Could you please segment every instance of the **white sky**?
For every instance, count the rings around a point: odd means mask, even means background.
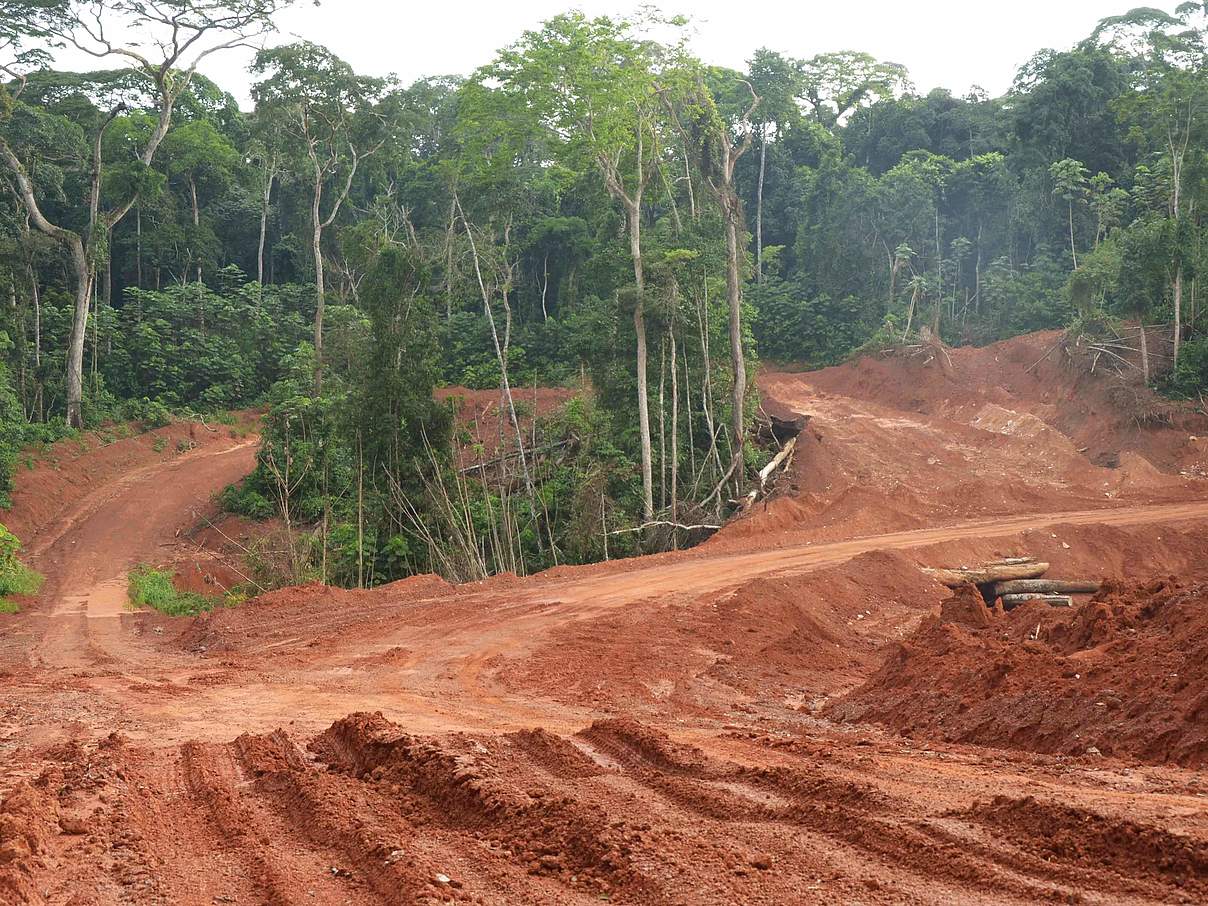
[[[662,0],[657,4],[666,12],[692,15],[697,33],[692,45],[699,57],[710,63],[741,68],[754,50],[763,45],[796,58],[843,49],[864,50],[881,59],[907,65],[920,94],[940,85],[960,95],[976,84],[997,96],[1010,86],[1015,70],[1041,47],[1067,48],[1088,35],[1100,18],[1127,11],[1142,0],[1017,0],[1004,4],[962,0],[860,0],[853,2],[810,0],[736,3],[732,0]],[[473,0],[326,0],[317,8],[308,0],[299,0],[298,6],[279,16],[279,30],[272,43],[304,38],[325,45],[366,75],[397,74],[405,84],[425,75],[466,74],[493,58],[494,52],[549,17],[572,7],[590,14],[623,14],[633,10],[637,0],[498,0],[484,3]],[[213,59],[202,70],[247,106],[247,53],[231,52]],[[93,68],[86,58],[63,55],[59,65],[76,69]],[[1175,0],[1160,0],[1155,4],[1172,11]]]

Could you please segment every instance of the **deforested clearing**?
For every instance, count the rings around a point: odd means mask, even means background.
[[[709,34],[747,42],[742,9],[691,22],[647,9],[628,17],[562,13],[539,23],[520,2],[508,27],[464,3],[433,9],[430,33],[378,0],[293,8],[288,0],[0,3],[0,581],[0,904],[840,904],[1201,903],[1208,897],[1208,341],[1203,328],[1208,23],[1201,3],[1090,19],[1078,45],[1038,53],[1013,72],[964,72],[914,10],[895,27],[903,62],[792,46],[805,12],[768,9],[739,69],[697,54]],[[385,74],[411,41],[462,75]],[[972,92],[920,91],[909,74],[927,55]],[[478,29],[501,51],[470,60],[461,33]],[[814,10],[868,40],[856,10]],[[1028,45],[1061,42],[1029,17]]]

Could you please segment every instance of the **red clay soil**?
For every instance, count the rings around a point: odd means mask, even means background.
[[[1198,495],[1208,474],[1208,417],[1161,400],[1148,391],[1112,384],[1101,373],[1093,376],[1059,347],[1060,333],[1046,331],[986,347],[949,349],[950,369],[927,357],[877,356],[807,374],[763,374],[760,383],[768,410],[778,414],[805,413],[813,416],[799,442],[790,473],[781,478],[778,497],[722,531],[709,543],[745,545],[778,536],[794,544],[806,538],[830,539],[995,515],[1120,505],[1135,500],[1179,500]]]
[[[203,449],[103,481],[63,516],[25,517],[51,544],[33,550],[48,587],[16,616],[0,616],[0,903],[66,904],[729,903],[927,904],[1200,903],[1208,900],[1204,594],[1208,593],[1208,489],[1195,421],[1182,413],[1140,429],[1097,408],[1096,385],[1054,361],[1023,374],[1056,339],[1041,335],[982,350],[952,350],[952,369],[921,359],[880,359],[807,375],[764,375],[765,404],[811,415],[810,435],[773,501],[695,550],[460,586],[423,576],[371,591],[294,587],[190,621],[126,611],[112,593],[128,565],[180,544],[175,532],[198,522],[191,510],[252,463],[251,448]],[[1004,615],[952,594],[917,570],[1022,554],[1050,560],[1053,575],[1114,579],[1101,600],[1064,613],[1028,606]],[[1093,463],[1092,435],[1122,464]]]
[[[929,617],[909,639],[897,646],[869,682],[827,710],[832,718],[883,723],[913,737],[1076,755],[1087,753],[1203,768],[1208,764],[1208,584],[1158,580],[1143,584],[1111,583],[1087,604],[1067,611],[1034,602],[1006,613],[988,608],[974,587],[965,587],[944,603],[939,617]]]
[[[461,446],[461,458],[465,466],[475,465],[481,459],[489,459],[509,451],[515,451],[517,446],[515,431],[506,408],[501,407],[501,395],[499,390],[475,390],[458,386],[438,388],[435,395],[438,401],[453,401],[456,424],[468,432],[471,444]],[[520,427],[528,444],[535,417],[548,417],[580,392],[570,388],[528,388],[514,387],[513,395]]]
[[[174,459],[189,451],[226,449],[245,443],[250,434],[251,414],[241,413],[237,427],[181,420],[163,428],[142,432],[137,424],[117,426],[83,433],[76,438],[62,440],[40,451],[29,451],[18,458],[11,509],[0,512],[0,520],[29,547],[36,545],[39,532],[61,525],[68,512],[97,489],[110,486],[117,480]]]

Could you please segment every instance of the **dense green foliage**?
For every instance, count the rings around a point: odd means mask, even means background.
[[[143,565],[131,571],[128,578],[128,595],[132,604],[138,607],[149,607],[169,616],[192,616],[214,609],[221,601],[190,592],[181,592],[174,587],[172,573]]]
[[[21,563],[18,557],[21,545],[18,539],[4,526],[0,524],[0,613],[12,613],[17,611],[17,604],[8,599],[13,595],[34,595],[41,586],[43,579],[40,575]]]
[[[915,91],[904,69],[852,50],[804,59],[760,49],[742,73],[705,65],[685,51],[683,22],[648,13],[632,21],[565,14],[522,36],[477,73],[409,85],[363,77],[323,47],[302,41],[259,52],[250,70],[252,112],[176,59],[177,77],[159,81],[145,64],[81,74],[47,69],[40,41],[72,43],[72,2],[49,2],[0,28],[0,61],[14,78],[0,90],[0,325],[0,477],[21,445],[72,414],[73,347],[83,384],[79,421],[269,404],[257,473],[222,497],[228,507],[255,517],[282,516],[288,537],[287,576],[368,585],[429,568],[462,578],[581,562],[687,538],[626,532],[644,521],[717,521],[759,457],[740,428],[756,409],[742,385],[757,356],[823,366],[868,345],[928,339],[979,343],[1078,320],[1165,325],[1145,378],[1177,395],[1197,396],[1208,378],[1198,276],[1204,266],[1208,113],[1204,3],[1184,3],[1172,14],[1146,8],[1104,20],[1076,47],[1037,52],[1004,97]],[[431,392],[442,383],[499,391],[498,442],[476,449]],[[277,2],[171,0],[226,38],[266,25]],[[523,390],[537,384],[582,385],[585,394],[557,416],[529,419]],[[156,29],[152,8],[132,3],[127,13]]]

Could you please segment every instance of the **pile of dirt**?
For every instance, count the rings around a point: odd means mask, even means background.
[[[1191,458],[1199,459],[1188,436],[1205,433],[1208,419],[1189,408],[1174,405],[1141,388],[1131,388],[1123,395],[1117,381],[1102,372],[1093,374],[1063,350],[1061,331],[1044,331],[1020,336],[983,347],[968,346],[946,350],[952,363],[952,375],[922,356],[872,356],[809,374],[810,382],[819,390],[875,401],[901,410],[969,422],[1011,434],[1041,434],[1050,429],[1067,438],[1093,462],[1107,465],[1123,451],[1136,452],[1165,472],[1177,472]]]
[[[937,584],[922,580],[913,561],[903,554],[875,552],[860,555],[847,564],[790,578],[755,578],[727,591],[691,597],[669,595],[640,608],[609,609],[556,630],[522,658],[512,657],[501,670],[501,678],[512,689],[577,703],[587,701],[600,708],[681,708],[692,713],[708,713],[756,703],[807,703],[836,689],[849,689],[864,680],[875,667],[877,651],[887,642],[909,632],[928,611],[936,607],[944,591]],[[599,665],[584,672],[583,663]]]
[[[979,802],[960,814],[962,818],[1012,837],[1029,853],[1045,860],[1074,860],[1103,867],[1125,876],[1150,878],[1173,885],[1191,895],[1208,896],[1208,848],[1199,840],[1133,821],[1111,818],[1080,808],[1028,797],[995,796],[990,802]]]
[[[990,346],[948,349],[942,362],[932,355],[881,354],[810,373],[762,372],[758,381],[769,412],[782,418],[797,414],[811,417],[786,472],[777,478],[773,494],[743,518],[730,523],[709,542],[714,548],[846,538],[997,515],[1113,507],[1136,500],[1183,500],[1204,495],[1208,467],[1208,419],[1187,407],[1164,401],[1142,388],[1129,388],[1126,396],[1103,374],[1089,374],[1083,364],[1064,353],[1060,332],[1047,332],[1013,338]]]
[[[830,707],[827,713],[838,720],[881,723],[913,737],[1029,750],[1049,754],[1114,756],[1200,768],[1208,763],[1208,583],[1162,579],[1143,584],[1108,583],[1089,603],[1071,610],[1053,609],[1035,602],[1006,613],[988,609],[972,587],[960,590],[944,605],[940,616],[927,619],[908,640],[896,646],[881,668],[868,682]]]

